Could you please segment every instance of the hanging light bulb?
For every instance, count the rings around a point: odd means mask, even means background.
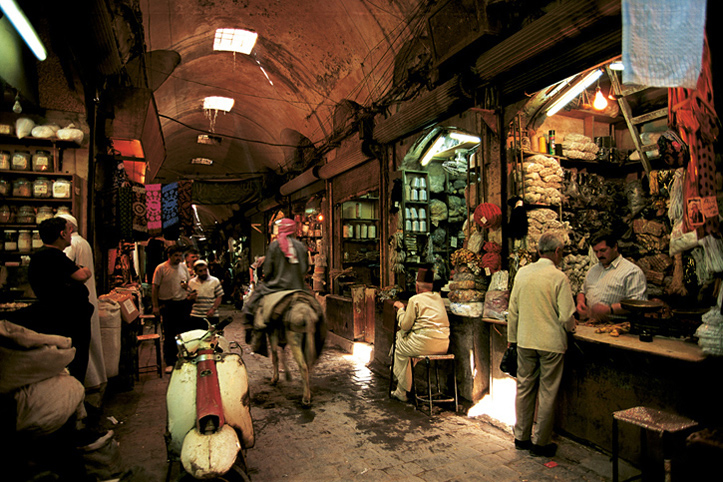
[[[12,109],[14,113],[18,114],[22,113],[22,107],[20,103],[20,100],[19,95],[16,95],[15,100],[15,102]]]
[[[597,110],[604,110],[608,105],[607,99],[605,97],[602,93],[600,88],[598,85],[596,92],[593,103],[593,107]]]

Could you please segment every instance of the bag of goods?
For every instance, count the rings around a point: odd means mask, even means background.
[[[475,208],[474,215],[474,221],[479,226],[486,229],[494,229],[500,226],[502,221],[502,215],[500,207],[492,203],[482,203]]]
[[[472,280],[458,281],[451,281],[449,284],[450,290],[467,290],[476,288],[476,284],[473,278]]]
[[[55,138],[60,127],[54,124],[48,124],[46,125],[42,125],[36,126],[32,129],[31,134],[33,137],[45,139],[50,139]]]
[[[82,384],[74,377],[65,372],[63,372],[45,380],[27,385],[16,391],[14,395],[17,409],[16,430],[40,435],[49,434],[61,428],[77,410],[83,410],[82,405],[85,394],[85,390]]]
[[[485,301],[485,293],[480,291],[467,289],[469,290],[460,290],[450,291],[448,297],[451,302],[463,303]]]
[[[441,221],[447,220],[448,216],[448,208],[446,204],[442,201],[437,199],[430,200],[429,208],[430,220],[434,226],[438,226]]]
[[[32,131],[35,126],[35,122],[29,118],[21,117],[16,120],[16,125],[15,127],[17,138],[21,139],[30,135]]]
[[[0,393],[8,393],[26,385],[38,382],[55,376],[59,373],[64,371],[65,367],[73,360],[76,351],[70,338],[56,335],[41,334],[3,319],[0,323]]]
[[[454,314],[459,316],[470,317],[482,317],[484,308],[484,303],[480,302],[460,303],[451,302],[450,305],[450,311]]]
[[[82,143],[84,135],[83,131],[77,128],[71,123],[68,127],[61,129],[57,130],[57,135],[58,139],[63,140],[73,141],[80,145]]]
[[[505,320],[507,312],[508,306],[509,291],[505,290],[493,290],[487,292],[485,297],[483,317],[486,318],[501,320]]]
[[[471,234],[467,244],[467,248],[474,253],[479,253],[482,248],[482,245],[484,241],[483,237],[481,233],[475,229]]]

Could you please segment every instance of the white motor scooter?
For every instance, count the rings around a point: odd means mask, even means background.
[[[194,330],[183,333],[176,337],[179,354],[167,391],[167,424],[166,443],[169,460],[167,480],[171,480],[175,461],[180,460],[187,475],[195,479],[250,480],[246,471],[244,450],[254,446],[254,432],[250,411],[248,376],[237,342],[229,343],[223,336],[222,330],[233,320],[229,317],[205,330]],[[181,478],[188,478],[181,472]]]

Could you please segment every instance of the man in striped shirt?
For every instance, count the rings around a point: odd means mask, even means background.
[[[604,230],[595,234],[590,242],[595,254],[600,262],[589,270],[581,292],[577,296],[577,312],[582,320],[587,318],[599,321],[618,318],[628,313],[621,306],[620,301],[629,299],[638,300],[647,300],[647,280],[640,267],[621,256],[618,250],[617,237],[610,231]]]
[[[207,318],[211,324],[216,324],[218,320],[217,310],[221,303],[224,292],[219,279],[209,274],[207,262],[203,260],[197,260],[193,266],[196,276],[188,282],[188,287],[190,291],[189,298],[193,300],[191,312],[191,320],[193,325],[198,328],[204,329],[208,327],[203,318]]]

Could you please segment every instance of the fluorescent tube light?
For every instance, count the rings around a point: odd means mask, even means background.
[[[25,15],[14,0],[0,0],[0,9],[7,15],[8,19],[31,50],[38,60],[42,61],[47,58],[47,53],[45,47]]]
[[[552,104],[552,105],[547,111],[547,116],[551,116],[557,113],[584,90],[598,79],[602,75],[603,71],[599,69],[597,69],[587,74],[581,81],[580,81],[568,90],[565,94]]]
[[[203,109],[208,110],[218,110],[226,112],[229,112],[232,108],[234,104],[234,99],[224,97],[213,96],[204,98]]]
[[[624,70],[624,64],[620,61],[615,61],[611,63],[610,63],[609,67],[611,70],[620,71]]]
[[[217,51],[231,51],[249,55],[254,47],[257,40],[258,33],[242,29],[224,28],[220,28],[216,30],[213,49]]]
[[[445,136],[441,135],[436,139],[431,148],[429,148],[425,154],[420,162],[421,166],[425,166],[429,164],[434,156],[439,152],[445,141]]]
[[[478,137],[453,131],[448,134],[449,137],[453,139],[458,140],[460,144],[468,142],[477,144],[481,142],[481,139]]]

